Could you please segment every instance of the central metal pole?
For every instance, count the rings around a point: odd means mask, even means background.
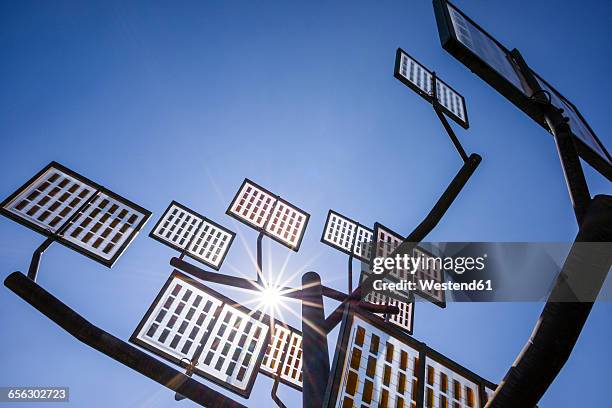
[[[563,115],[562,111],[549,104],[544,110],[545,119],[554,137],[556,146],[574,211],[578,224],[581,225],[591,200],[589,189],[583,171],[578,154],[573,141],[570,127]]]
[[[324,395],[330,373],[329,354],[326,333],[323,328],[325,320],[321,280],[320,276],[314,272],[307,272],[302,277],[302,303],[303,363],[303,390],[302,394],[303,408],[322,408]]]
[[[262,256],[263,258],[262,249],[262,241],[264,236],[264,232],[262,231],[261,231],[258,236],[257,241],[256,255],[257,269],[257,283],[262,284],[263,282],[263,263]]]

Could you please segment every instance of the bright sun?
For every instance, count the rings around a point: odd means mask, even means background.
[[[265,305],[270,308],[275,308],[280,302],[282,297],[279,288],[270,286],[264,288],[261,292],[261,302]]]

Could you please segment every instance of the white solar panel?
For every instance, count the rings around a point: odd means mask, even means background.
[[[425,384],[424,407],[427,408],[450,406],[454,408],[473,408],[480,407],[479,386],[474,382],[465,377],[464,375],[450,368],[427,356],[426,359]]]
[[[119,196],[57,163],[52,162],[0,205],[3,214],[45,235],[53,237],[59,242],[109,267],[110,268],[135,237],[150,216],[150,212],[126,199]]]
[[[433,74],[425,67],[409,55],[404,50],[399,49],[396,70],[396,75],[400,80],[426,99],[431,100],[433,95],[432,84]],[[461,95],[436,76],[436,92],[437,100],[449,116],[464,128],[468,127],[468,121],[465,100]]]
[[[268,191],[248,180],[245,180],[241,188],[234,199],[228,211],[229,214],[250,225],[257,228],[263,228],[266,223],[273,208],[276,202],[276,197]]]
[[[275,238],[291,248],[297,248],[299,245],[307,224],[308,219],[308,215],[295,207],[285,202],[278,200],[275,206],[271,217],[265,228],[271,237]]]
[[[365,262],[370,262],[370,253],[373,236],[373,231],[346,217],[330,209],[326,222],[322,236],[320,241]]]
[[[252,378],[256,375],[260,361],[259,357],[263,349],[269,329],[267,325],[253,318],[247,314],[229,305],[225,304],[202,350],[195,372],[203,373],[242,391],[246,391]]]
[[[437,262],[420,261],[414,274],[408,270],[400,268],[393,268],[388,276],[396,281],[401,280],[411,280],[416,283],[416,294],[432,302],[441,307],[445,307],[445,293],[441,290],[436,290],[433,286],[429,290],[427,285],[421,284],[427,281],[444,282],[444,272],[441,268],[441,264]],[[389,257],[399,246],[403,241],[401,235],[376,222],[374,232],[376,237],[375,248],[376,257]],[[433,255],[418,247],[414,247],[412,254],[412,258],[432,258]],[[385,277],[384,281],[388,281]]]
[[[239,220],[264,233],[271,238],[296,251],[299,249],[310,215],[246,178],[241,187],[227,210],[227,214]]]
[[[217,224],[205,217],[177,202],[173,201],[150,233],[151,237],[217,270],[219,269],[235,237],[235,233]]]
[[[283,354],[292,331],[280,325],[275,325],[274,330],[274,336],[272,340],[268,345],[262,362],[261,369],[262,371],[271,375],[275,375],[279,365],[284,359]]]
[[[234,233],[206,219],[202,222],[194,239],[187,252],[188,255],[196,259],[217,269],[220,267],[235,236]]]
[[[389,257],[399,246],[403,241],[402,236],[376,222],[374,230],[374,233],[376,237],[375,245],[376,249],[375,253],[377,257]],[[411,275],[408,270],[400,268],[393,268],[388,276],[389,276],[397,280],[407,280],[411,279]]]
[[[377,292],[370,292],[364,299],[365,301],[376,304],[385,304],[391,306],[397,306],[399,309],[399,314],[388,314],[389,322],[411,334],[413,333],[414,315],[414,302],[408,302],[400,301],[391,297],[385,296],[384,294]],[[381,314],[376,314],[381,317],[385,316]]]
[[[331,374],[340,379],[339,387],[332,400],[328,402],[327,406],[340,408],[351,407],[413,407],[416,402],[419,351],[415,348],[398,338],[392,336],[358,316],[354,316],[345,353],[342,359],[337,365],[343,371]]]
[[[265,345],[268,341],[269,323],[258,319],[262,315],[237,306],[234,302],[175,270],[131,337],[131,341],[177,364],[185,365],[187,361],[196,361],[194,373],[209,379],[230,390],[246,397],[250,394],[253,384],[261,363]]]
[[[262,362],[261,371],[274,378],[278,369],[278,364],[282,365],[280,378],[281,382],[299,390],[302,390],[302,335],[294,329],[279,325],[275,325],[274,341],[268,346]]]
[[[125,244],[132,240],[139,224],[140,226],[147,215],[121,201],[104,193],[100,193],[79,215],[68,227],[63,235],[64,239],[87,252],[94,254],[107,261],[111,261],[116,256],[125,248]]]
[[[490,394],[495,385],[468,370],[405,333],[390,326],[383,320],[358,308],[348,307],[346,309],[336,348],[331,376],[332,380],[328,387],[324,406],[337,408],[356,407],[397,407],[412,408],[419,406],[426,408],[474,408],[481,407],[480,389],[484,387],[486,396]]]
[[[433,262],[421,262],[414,275],[413,276],[414,281],[417,282],[417,293],[426,298],[441,306],[445,304],[445,293],[441,290],[437,290],[433,287],[429,290],[426,285],[421,285],[420,282],[433,281],[439,283],[444,282],[444,272],[441,268],[441,263]],[[432,255],[417,247],[413,252],[413,256],[417,257],[430,258],[431,260]]]
[[[290,337],[287,356],[285,360],[281,374],[281,379],[301,389],[303,384],[302,369],[303,362],[302,357],[302,335],[293,331]]]
[[[97,188],[73,177],[55,166],[51,166],[19,191],[17,195],[12,198],[1,207],[25,221],[52,233],[56,233],[66,220],[75,214],[81,205],[95,193]]]
[[[330,210],[327,220],[322,239],[323,242],[346,252],[350,253],[354,243],[354,239],[357,228],[357,223],[341,215]]]
[[[358,258],[368,263],[371,258],[371,252],[373,244],[374,239],[374,235],[373,231],[361,225],[358,225],[354,246],[353,249],[353,254]]]
[[[158,350],[174,358],[176,363],[184,359],[191,360],[193,357],[217,311],[223,302],[185,280],[174,276],[156,301],[135,333],[133,337],[156,351]]]
[[[172,202],[161,218],[151,232],[151,236],[173,247],[178,250],[183,250],[188,246],[197,230],[204,218],[189,209],[176,202]]]

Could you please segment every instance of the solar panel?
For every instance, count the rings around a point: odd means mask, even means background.
[[[427,100],[431,102],[433,98],[433,94],[432,83],[433,73],[403,50],[398,48],[396,58],[396,63],[395,76],[403,83]],[[465,129],[469,127],[467,111],[464,97],[443,81],[436,74],[436,100],[440,104],[447,115]]]
[[[219,269],[235,237],[235,233],[210,220],[204,216],[173,200],[169,206],[150,233],[151,237],[217,270]]]
[[[388,314],[388,321],[397,327],[411,334],[413,333],[414,315],[414,301],[401,301],[378,292],[372,291],[364,299],[365,301],[376,304],[385,304],[391,306],[396,306],[400,309],[398,314]],[[385,316],[382,314],[376,314],[381,317]]]
[[[196,361],[194,373],[204,377],[235,393],[245,397],[249,396],[263,357],[264,346],[269,340],[269,322],[258,312],[252,312],[200,283],[177,271],[174,271],[141,321],[129,340],[174,363],[185,366],[187,361]]]
[[[375,325],[355,314],[349,322],[343,323],[331,374],[334,379],[331,391],[328,395],[324,407],[358,407],[362,406],[383,407],[409,407],[416,406],[418,383],[419,359],[419,350],[415,341],[406,341],[402,338],[395,337],[384,331],[380,325]]]
[[[346,307],[336,347],[331,373],[331,380],[325,397],[324,406],[337,408],[352,407],[412,407],[421,406],[427,408],[474,408],[482,406],[480,402],[485,398],[486,388],[494,389],[495,385],[456,363],[405,333],[390,326],[381,318],[355,307]]]
[[[274,341],[268,345],[260,370],[265,374],[273,378],[275,377],[280,363],[282,365],[280,379],[281,382],[301,391],[302,387],[302,336],[300,332],[286,325],[285,326],[276,323],[274,331]]]
[[[275,195],[266,189],[249,180],[245,179],[238,192],[232,201],[228,209],[227,214],[252,227],[293,250],[298,251],[309,220],[309,214]]]
[[[540,108],[534,105],[530,98],[534,92],[521,70],[515,62],[509,50],[464,13],[447,0],[434,0],[434,9],[442,46],[446,50],[540,125],[547,130],[548,126]],[[581,157],[609,179],[612,179],[612,158],[601,141],[573,103],[529,68],[541,88],[550,92],[552,105],[558,108],[564,109],[564,113],[569,119],[568,123],[575,138],[576,146]]]
[[[87,179],[75,172],[55,162],[52,162],[3,202],[0,206],[4,215],[40,233],[54,238],[61,243],[107,266],[111,267],[139,232],[150,216],[150,212],[128,200]]]
[[[282,364],[287,343],[291,334],[291,330],[289,328],[276,324],[275,323],[274,332],[274,336],[272,340],[268,345],[261,366],[261,371],[273,376],[278,369],[279,364]]]
[[[426,358],[424,407],[431,408],[441,406],[451,406],[455,408],[467,408],[480,407],[479,385],[474,381],[470,380],[466,375],[428,356]]]
[[[419,263],[414,274],[405,269],[397,268],[393,268],[387,277],[396,281],[403,280],[411,280],[416,283],[416,289],[414,293],[424,298],[441,307],[445,308],[445,292],[441,290],[436,290],[433,284],[429,290],[428,286],[420,283],[430,281],[439,283],[443,283],[445,279],[444,274],[440,263],[426,260],[435,258],[432,254],[419,247],[415,247],[411,256],[415,258],[421,257],[425,259]],[[389,257],[403,241],[402,236],[379,223],[375,223],[374,236],[376,237],[374,253],[376,257]]]
[[[373,236],[373,231],[355,221],[332,210],[329,210],[327,219],[321,239],[322,242],[343,252],[365,262],[369,262],[370,258],[370,249]]]

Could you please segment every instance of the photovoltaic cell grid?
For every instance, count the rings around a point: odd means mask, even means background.
[[[192,360],[194,355],[215,315],[223,302],[182,279],[174,277],[163,293],[161,297],[157,300],[147,318],[133,337],[146,344],[165,355],[169,355],[180,361],[184,359]]]
[[[227,214],[251,226],[284,245],[296,251],[298,250],[310,216],[305,212],[272,194],[272,193],[249,180],[245,179],[240,189],[227,210]]]
[[[426,357],[424,408],[454,407],[452,408],[473,408],[480,407],[479,394],[479,386],[474,382],[470,380],[463,375],[441,364],[429,357]]]
[[[9,217],[43,234],[53,236],[61,243],[96,260],[110,268],[135,237],[149,217],[150,212],[125,199],[114,194],[57,163],[53,162],[2,203],[2,212]]]
[[[355,257],[365,262],[369,262],[370,258],[370,252],[373,235],[373,231],[340,214],[330,210],[326,222],[321,241],[339,250]]]
[[[143,221],[145,214],[133,208],[129,205],[104,193],[99,193],[95,198],[78,216],[74,221],[70,223],[62,237],[68,241],[90,253],[94,254],[107,261],[113,259],[131,239],[139,224]]]
[[[375,243],[375,257],[389,257],[398,246],[403,242],[403,238],[398,234],[376,222],[374,232],[376,238]],[[393,268],[388,276],[395,278],[397,280],[407,280],[411,279],[411,275],[408,270],[400,268]]]
[[[77,212],[80,206],[96,192],[96,188],[86,184],[63,172],[53,167],[47,170],[9,202],[2,207],[16,216],[52,233],[56,233],[66,220]]]
[[[160,220],[151,232],[151,236],[159,239],[178,250],[184,250],[188,246],[197,230],[203,218],[192,211],[173,201],[170,206],[162,216]]]
[[[398,314],[392,314],[388,315],[389,320],[388,321],[401,329],[406,331],[411,335],[413,332],[413,320],[414,312],[413,310],[414,306],[413,302],[404,302],[384,295],[384,294],[377,292],[370,292],[365,298],[364,300],[375,304],[384,304],[392,306],[398,306],[400,313]],[[380,317],[384,317],[384,314],[376,314]]]
[[[423,295],[437,304],[443,304],[445,301],[445,291],[437,290],[432,286],[431,289],[421,285],[420,282],[431,281],[440,283],[444,282],[444,272],[441,268],[440,264],[436,262],[426,262],[429,258],[431,261],[431,256],[418,247],[413,249],[413,256],[424,258],[425,262],[421,263],[413,276],[414,280],[417,284],[419,294]]]
[[[212,376],[241,390],[246,390],[251,379],[257,372],[257,365],[269,329],[267,325],[229,305],[225,304],[203,349],[195,371]]]
[[[151,232],[149,236],[179,251],[184,251],[189,256],[218,270],[226,255],[235,236],[233,232],[209,220],[203,216],[177,202],[172,202]]]
[[[283,383],[287,384],[301,390],[302,386],[302,336],[298,332],[279,325],[275,325],[274,336],[274,340],[268,346],[262,362],[260,370],[270,376],[275,377],[278,369],[278,364],[282,364],[280,379]]]
[[[432,89],[432,80],[433,74],[426,68],[402,50],[399,50],[399,73],[411,86],[418,93],[430,101],[433,94]],[[436,76],[436,90],[437,100],[445,109],[451,118],[465,128],[468,128],[467,117],[467,113],[464,98]]]
[[[325,406],[340,408],[367,407],[405,407],[414,408],[418,405],[427,408],[472,408],[481,407],[481,399],[487,399],[492,395],[495,385],[464,368],[409,336],[388,326],[383,320],[359,309],[347,308],[335,352],[334,362],[331,375],[334,380],[326,396]],[[482,389],[483,395],[478,394]]]
[[[174,272],[129,340],[177,364],[184,364],[185,360],[196,361],[194,373],[205,377],[243,396],[249,395],[260,364],[269,329],[267,324],[260,321],[249,314],[233,306],[231,301],[180,273]]]
[[[287,203],[278,200],[275,206],[271,217],[265,228],[269,235],[278,239],[291,248],[296,248],[299,244],[300,240],[308,219],[308,216],[295,207]]]
[[[393,408],[397,407],[406,408],[416,407],[416,390],[418,386],[417,374],[419,365],[419,352],[414,348],[393,337],[357,316],[354,316],[343,362],[339,362],[339,367],[343,367],[342,377],[336,399],[328,405],[340,408],[367,407]]]
[[[220,267],[236,234],[206,219],[200,225],[195,237],[187,252],[188,255],[196,259],[217,269]]]
[[[431,286],[431,289],[423,283],[431,281],[442,283],[444,282],[444,273],[439,263],[433,261],[433,257],[421,248],[414,247],[412,257],[424,259],[422,260],[413,275],[410,271],[400,268],[395,268],[390,272],[388,276],[396,280],[411,280],[416,283],[416,289],[415,293],[441,307],[445,307],[445,294],[443,290],[438,290]],[[376,237],[375,246],[375,251],[376,257],[385,257],[390,256],[397,247],[403,242],[403,238],[398,234],[376,222],[374,232]]]
[[[266,223],[273,208],[276,202],[276,197],[262,188],[260,188],[249,181],[245,181],[233,202],[228,211],[230,214],[235,216],[239,219],[257,228],[263,228]]]
[[[275,325],[273,338],[268,345],[262,361],[262,364],[260,368],[263,372],[273,375],[277,372],[279,363],[280,365],[284,359],[283,353],[284,353],[287,343],[291,334],[291,330],[280,325]]]

